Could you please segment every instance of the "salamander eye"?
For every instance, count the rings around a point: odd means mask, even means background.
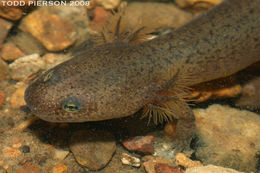
[[[81,107],[80,102],[77,98],[73,97],[68,97],[70,98],[67,98],[63,101],[62,106],[63,110],[67,111],[68,112],[75,112],[79,111]]]

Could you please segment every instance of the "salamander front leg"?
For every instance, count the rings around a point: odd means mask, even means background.
[[[149,122],[152,118],[155,123],[171,122],[177,120],[176,130],[176,134],[173,137],[173,145],[172,145],[175,151],[175,153],[179,152],[188,151],[190,150],[190,143],[195,133],[195,118],[192,111],[188,105],[184,100],[176,98],[174,98],[167,101],[161,102],[154,102],[146,105],[143,110],[143,116],[148,116],[149,118]]]

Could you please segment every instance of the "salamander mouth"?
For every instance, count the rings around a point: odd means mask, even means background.
[[[32,86],[33,85],[29,85],[26,89],[25,91],[24,98],[25,101],[27,105],[30,109],[33,113],[33,107],[32,100],[31,91],[30,93]]]

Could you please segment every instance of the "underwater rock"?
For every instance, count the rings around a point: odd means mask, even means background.
[[[144,3],[132,2],[134,3],[129,3],[125,11],[124,16],[121,21],[121,26],[123,26],[127,28],[139,29],[144,26],[146,28],[142,29],[145,30],[149,28],[150,31],[155,32],[156,30],[160,30],[162,28],[177,28],[188,22],[188,21],[192,19],[192,14],[191,14],[180,9],[173,5],[169,4],[150,2]]]
[[[133,151],[140,152],[146,154],[153,154],[154,150],[154,137],[152,136],[137,136],[126,139],[123,143],[122,143],[124,147],[128,149],[129,151]]]
[[[0,6],[0,16],[9,20],[16,21],[20,19],[21,19],[24,14],[24,12],[26,13],[26,11],[24,11],[23,13],[23,10],[31,8],[32,8],[36,7],[31,4],[28,4],[33,2],[37,0],[18,0],[20,1],[14,0],[9,0],[7,1],[1,1]],[[18,3],[19,1],[21,5],[16,4]]]
[[[57,6],[41,7],[36,10],[38,10],[43,13],[51,14],[59,16],[62,20],[67,21],[72,24],[75,28],[74,27],[76,34],[75,36],[76,38],[75,46],[77,46],[88,39],[91,32],[90,31],[88,14],[86,9],[85,6],[70,6],[68,2],[67,5],[63,6]]]
[[[140,159],[136,157],[130,155],[126,153],[122,153],[121,158],[121,160],[122,164],[129,165],[135,167],[140,167],[141,163],[140,165]]]
[[[23,52],[27,55],[33,54],[36,53],[40,55],[44,54],[46,51],[46,50],[42,44],[34,37],[29,33],[25,32],[19,30],[17,34],[11,37],[10,40]]]
[[[76,33],[75,26],[71,23],[66,20],[61,19],[59,16],[52,14],[45,13],[40,11],[36,10],[25,17],[22,21],[19,27],[22,31],[30,33],[33,36],[42,43],[47,50],[52,51],[60,51],[65,49],[72,45],[76,40]]]
[[[239,172],[233,169],[221,167],[220,166],[208,165],[207,166],[199,167],[195,167],[189,168],[184,172],[187,173],[242,173],[240,172]]]
[[[249,81],[243,86],[242,93],[241,97],[235,102],[236,106],[240,107],[254,110],[255,109],[259,109],[260,107],[260,78],[259,76]]]
[[[143,165],[147,173],[156,173],[155,167],[156,169],[155,165],[162,164],[170,166],[172,166],[172,162],[169,160],[159,157],[154,157],[156,158],[151,157],[151,158],[143,163]]]
[[[58,163],[60,164],[56,164],[53,169],[52,172],[53,173],[67,173],[68,171],[68,169],[66,165],[62,163]]]
[[[96,7],[95,7],[93,11],[94,15],[94,17],[90,24],[91,28],[94,30],[98,31],[102,31],[103,28],[106,23],[111,15],[111,13],[110,12],[105,10],[104,8],[98,6]]]
[[[1,53],[2,60],[3,59],[6,61],[13,61],[19,58],[20,57],[27,55],[19,49],[15,44],[9,41],[10,42],[5,43],[2,48]]]
[[[241,94],[242,90],[242,88],[238,79],[236,75],[232,75],[224,78],[218,79],[211,81],[206,82],[198,84],[194,86],[192,86],[192,91],[188,99],[194,100],[197,102],[203,102],[210,99],[218,99],[233,98],[237,97]]]
[[[120,4],[120,0],[94,0],[90,2],[93,3],[97,5],[103,6],[104,8],[109,10],[114,9]]]
[[[21,155],[22,154],[21,151],[18,150],[10,147],[6,147],[2,149],[2,152],[4,156],[9,157],[16,157]]]
[[[109,18],[107,23],[103,31],[103,35],[105,38],[106,42],[115,42],[115,28],[120,20],[119,33],[119,39],[125,41],[129,39],[129,36],[135,36],[130,40],[130,44],[142,42],[153,39],[154,37],[168,33],[174,29],[179,27],[191,20],[193,15],[190,13],[183,11],[175,6],[170,4],[159,3],[151,2],[144,3],[132,2],[127,7],[126,3],[122,3],[119,8],[118,13],[116,13]]]
[[[113,135],[105,131],[94,131],[80,130],[82,131],[77,131],[72,134],[70,141],[70,148],[76,159],[79,164],[86,167],[90,170],[98,170],[104,168],[108,163],[111,159],[116,149],[116,147],[115,140]]]
[[[16,21],[20,19],[22,17],[23,13],[21,9],[15,7],[9,6],[0,6],[0,16],[9,20]]]
[[[126,165],[122,164],[122,154],[125,153],[129,154],[130,156],[138,158],[139,156],[136,154],[130,154],[127,152],[125,150],[121,145],[117,145],[115,154],[113,156],[110,162],[106,166],[105,168],[97,172],[100,173],[144,173],[144,169],[143,171],[142,167],[133,167],[129,165]],[[85,172],[90,170],[85,169]],[[92,172],[94,173],[94,171]]]
[[[33,54],[31,55],[25,56],[17,59],[12,63],[9,66],[11,73],[11,75],[12,79],[17,80],[21,80],[25,79],[31,75],[37,72],[41,69],[44,69],[45,64],[43,60],[42,60],[38,54]]]
[[[26,164],[17,170],[16,173],[40,173],[41,172],[39,166],[37,164],[33,163],[28,163]]]
[[[194,161],[189,158],[183,154],[182,153],[178,153],[175,157],[175,164],[179,166],[181,166],[185,168],[194,167],[203,166],[200,161]]]
[[[159,163],[154,166],[155,172],[156,173],[184,173],[184,171],[177,167],[172,166],[165,164]]]
[[[244,110],[240,110],[228,107],[215,104],[216,105],[212,105],[206,109],[194,109],[194,113],[196,118],[196,122],[197,132],[198,139],[195,144],[195,156],[205,164],[211,164],[220,165],[225,167],[229,167],[240,171],[244,171],[248,172],[252,171],[256,171],[257,164],[259,163],[259,158],[256,157],[258,152],[260,151],[260,125],[260,116],[254,113]]]
[[[59,64],[71,58],[69,55],[66,55],[61,53],[61,54],[52,53],[49,53],[45,54],[42,58],[42,59],[46,64],[46,65],[45,69],[49,69],[54,67]]]
[[[155,139],[154,146],[154,155],[158,156],[159,157],[168,158],[166,159],[172,160],[175,155],[176,155],[178,151],[175,150],[175,146],[173,145],[174,139],[175,138],[171,135],[166,134],[165,131],[156,131],[151,134],[153,135]],[[190,150],[186,150],[182,152],[184,152],[188,154],[188,155],[190,154]]]
[[[191,8],[189,7],[196,8],[204,8],[206,9],[211,8],[211,7],[216,5],[222,2],[224,0],[175,0],[176,4],[181,8]]]
[[[8,34],[8,33],[11,28],[13,24],[12,23],[0,18],[0,45],[2,45],[2,44],[6,38]]]
[[[56,62],[59,56],[58,54],[52,53],[48,53],[43,56],[42,57],[42,58],[45,63],[52,64]]]
[[[16,90],[11,96],[9,100],[9,101],[11,105],[11,107],[15,109],[20,108],[20,106],[26,105],[25,101],[24,100],[24,93],[27,87],[27,85],[26,85],[22,82],[18,83],[17,82],[16,88],[17,88]]]
[[[54,150],[54,154],[53,155],[54,159],[59,160],[57,161],[61,161],[65,159],[69,153],[70,152],[62,149],[55,148]]]
[[[1,68],[0,73],[0,82],[2,80],[9,79],[10,74],[9,73],[9,68],[7,64],[0,58],[0,70]]]

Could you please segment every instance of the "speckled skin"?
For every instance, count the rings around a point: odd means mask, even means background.
[[[228,0],[220,5],[173,32],[166,35],[144,43],[133,45],[117,42],[79,51],[74,58],[55,67],[41,76],[28,87],[25,94],[25,99],[27,104],[34,114],[47,121],[60,122],[73,122],[96,121],[122,117],[130,115],[136,112],[145,105],[155,100],[162,102],[166,98],[157,93],[172,88],[183,77],[189,76],[192,80],[187,80],[186,85],[188,86],[226,76],[236,72],[260,60],[260,0]],[[183,129],[193,129],[194,118],[192,112],[188,109],[183,111],[183,117],[177,117],[181,122]],[[62,109],[62,104],[66,98],[76,99],[80,106],[80,110],[75,112],[67,112]]]

